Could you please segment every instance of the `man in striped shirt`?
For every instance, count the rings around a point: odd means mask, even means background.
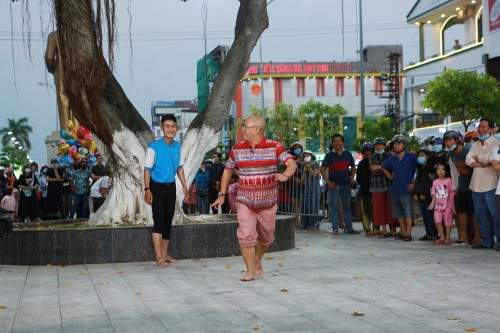
[[[261,259],[274,239],[275,222],[277,207],[278,183],[287,181],[296,171],[296,164],[292,157],[280,143],[265,138],[264,134],[266,126],[265,120],[258,115],[247,118],[242,127],[244,140],[233,147],[227,160],[225,169],[222,177],[219,196],[211,206],[218,208],[224,201],[229,183],[234,170],[238,169],[239,181],[238,193],[236,199],[237,214],[239,223],[237,234],[242,254],[247,270],[246,274],[241,278],[242,282],[254,280],[256,275],[263,275],[263,269]],[[278,163],[284,163],[286,167],[284,172],[278,174]]]

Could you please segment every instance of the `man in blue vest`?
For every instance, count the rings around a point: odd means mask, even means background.
[[[152,209],[154,224],[152,238],[158,268],[159,267],[167,267],[170,262],[176,262],[168,253],[168,248],[170,236],[172,221],[175,209],[176,196],[175,175],[177,175],[182,185],[185,199],[188,199],[189,196],[184,173],[183,165],[180,160],[181,154],[181,144],[174,139],[178,129],[176,119],[174,115],[169,114],[162,116],[161,126],[164,136],[150,144],[147,150],[146,155],[144,175],[145,193],[144,199],[147,204],[152,205]]]

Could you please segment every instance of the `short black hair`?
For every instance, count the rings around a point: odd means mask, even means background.
[[[335,133],[332,137],[332,143],[335,137],[340,137],[342,142],[344,142],[344,138],[342,134],[338,133]]]
[[[13,188],[9,187],[6,189],[6,194],[8,195],[12,195],[13,191]]]
[[[212,155],[217,155],[220,160],[222,160],[222,153],[218,152],[216,152]]]
[[[478,120],[480,121],[478,122],[485,121],[488,123],[489,128],[494,128],[495,126],[495,122],[491,119],[486,117],[482,117]]]
[[[161,120],[161,124],[162,126],[164,122],[168,120],[170,120],[174,122],[176,124],[177,124],[177,120],[175,116],[172,114],[166,114],[162,116]]]
[[[36,162],[32,162],[31,161],[30,166],[36,166],[36,168],[38,168],[38,164]]]

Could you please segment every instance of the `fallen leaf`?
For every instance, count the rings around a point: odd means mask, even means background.
[[[323,233],[323,235],[322,233],[323,237],[327,238],[329,235],[328,233]]]
[[[416,272],[412,272],[412,275],[420,275],[420,274],[417,270]]]
[[[447,320],[458,320],[458,318],[453,316],[449,316],[448,318],[447,316]]]
[[[83,275],[88,275],[91,273],[87,271],[83,271],[85,272],[81,272],[78,274]]]
[[[206,268],[208,266],[205,264],[203,264],[202,267]]]
[[[60,267],[63,268],[67,266],[65,264],[61,264]]]
[[[279,257],[278,260],[285,260],[285,258],[283,257]]]
[[[303,246],[308,247],[309,247],[309,244],[306,244]]]
[[[228,269],[232,269],[232,266],[230,265],[226,265],[225,268]]]
[[[338,246],[338,244],[334,244],[331,246],[336,247]]]
[[[266,256],[266,260],[274,260],[274,257],[272,256]]]
[[[361,276],[355,276],[354,279],[360,279],[360,280],[365,278]]]
[[[6,309],[7,308],[4,304],[0,304],[0,309]]]
[[[279,267],[284,267],[284,264],[283,263],[279,263],[278,266]]]
[[[141,292],[136,292],[136,295],[141,295]]]
[[[124,273],[124,271],[122,270],[117,270],[117,273],[120,274]]]
[[[464,331],[470,332],[474,332],[478,330],[477,329],[473,327],[468,327],[464,328]]]
[[[425,262],[424,261],[423,265],[429,265],[431,263]]]
[[[288,292],[289,290],[285,288],[279,290],[282,292]]]
[[[69,283],[65,283],[61,286],[66,287],[68,287],[72,285]]]
[[[98,285],[104,285],[106,283],[102,282],[98,282]]]
[[[38,226],[37,225],[36,230],[42,230],[45,228],[42,226]]]
[[[448,301],[449,300],[446,296],[444,297],[443,298],[444,301]]]
[[[253,330],[260,330],[260,328],[261,328],[259,324],[256,324]]]
[[[52,264],[47,264],[46,267],[52,267]]]
[[[370,251],[369,254],[370,256],[374,256],[376,254],[374,252]]]
[[[352,316],[364,316],[364,313],[354,312],[353,311]]]

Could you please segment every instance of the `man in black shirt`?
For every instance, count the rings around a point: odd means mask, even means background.
[[[46,179],[48,183],[47,190],[47,201],[46,214],[64,214],[63,204],[62,189],[62,175],[61,171],[58,167],[57,159],[53,158],[50,162],[51,166],[47,169]]]
[[[96,157],[96,166],[95,164],[92,168],[91,177],[93,182],[97,181],[99,179],[105,175],[105,167],[103,164],[103,157],[99,154],[97,154]]]

